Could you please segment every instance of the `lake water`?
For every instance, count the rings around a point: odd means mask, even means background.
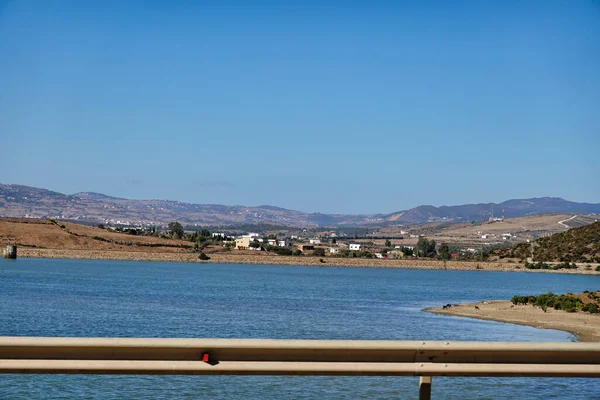
[[[482,272],[296,267],[34,259],[1,260],[0,265],[0,336],[157,337],[323,339],[470,340],[493,341],[573,341],[569,333],[498,323],[423,313],[422,308],[449,303],[470,302],[486,299],[508,299],[516,294],[580,292],[600,288],[600,276]],[[273,399],[358,399],[416,399],[418,392],[418,378],[376,377],[225,377],[0,375],[0,399],[137,399],[142,398],[165,399],[246,399],[250,398]],[[549,399],[600,399],[600,379],[468,378],[433,378],[432,394],[435,399]]]

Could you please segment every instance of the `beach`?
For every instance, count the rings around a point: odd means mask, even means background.
[[[577,336],[578,341],[585,342],[595,342],[600,341],[600,315],[583,312],[570,313],[549,308],[544,312],[541,308],[530,305],[513,305],[511,301],[483,301],[478,303],[454,305],[445,309],[441,307],[424,309],[424,311],[443,315],[463,317],[530,326],[541,329],[555,329],[569,332]]]

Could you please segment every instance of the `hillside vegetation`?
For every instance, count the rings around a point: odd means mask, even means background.
[[[534,252],[533,257],[536,262],[576,262],[583,263],[587,262],[596,263],[600,263],[600,222],[596,222],[589,225],[571,229],[548,237],[541,238],[535,241],[533,247]],[[531,254],[531,245],[528,243],[522,243],[507,249],[498,250],[494,253],[501,258],[517,258],[521,260],[526,260]]]
[[[510,300],[514,305],[525,304],[529,304],[540,307],[545,313],[549,307],[558,310],[563,310],[571,313],[580,311],[595,314],[600,313],[600,291],[592,292],[587,291],[575,295],[571,293],[560,295],[556,295],[551,292],[537,296],[520,296],[516,295]]]

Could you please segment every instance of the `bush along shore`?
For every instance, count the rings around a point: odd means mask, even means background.
[[[577,265],[574,263],[564,262],[560,264],[552,265],[543,262],[533,263],[525,262],[523,266],[527,269],[531,269],[535,270],[540,269],[550,270],[571,269],[577,269]]]
[[[579,312],[588,312],[594,314],[600,314],[600,291],[592,292],[586,291],[581,294],[575,295],[571,293],[557,295],[551,292],[535,296],[521,296],[515,295],[510,301],[515,305],[525,305],[529,304],[535,307],[539,307],[546,313],[548,308],[553,308],[556,310],[562,310],[570,313]]]

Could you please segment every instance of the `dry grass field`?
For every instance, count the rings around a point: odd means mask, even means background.
[[[154,252],[176,252],[189,251],[190,242],[179,240],[145,236],[136,236],[72,223],[58,222],[66,228],[65,230],[47,220],[27,219],[0,219],[0,239],[3,244],[6,238],[13,238],[18,246],[52,249],[93,250],[120,250]]]

